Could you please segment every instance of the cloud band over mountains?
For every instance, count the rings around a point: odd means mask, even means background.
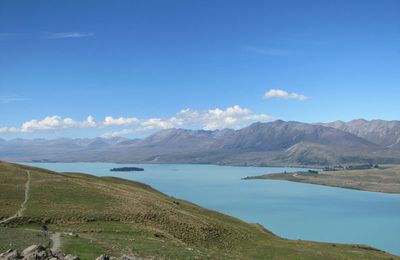
[[[106,116],[103,120],[97,121],[94,117],[88,116],[84,121],[78,121],[68,117],[63,117],[56,115],[52,116],[48,116],[41,120],[33,119],[25,122],[19,127],[0,127],[0,133],[32,133],[44,131],[58,131],[68,129],[80,129],[95,128],[106,129],[110,127],[130,127],[113,131],[104,132],[103,136],[110,137],[128,135],[135,132],[147,131],[161,129],[188,127],[194,127],[206,130],[211,130],[227,128],[231,128],[235,129],[256,121],[266,121],[272,119],[271,115],[263,114],[255,114],[249,109],[240,107],[239,104],[225,109],[214,108],[216,109],[203,110],[183,109],[171,117],[165,118],[153,118],[141,119],[134,117],[118,117]]]

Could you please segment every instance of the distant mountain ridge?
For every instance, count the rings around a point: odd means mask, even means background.
[[[329,126],[355,135],[359,137],[363,138],[373,143],[384,146],[390,148],[400,149],[400,121],[396,121],[374,120],[369,121],[362,119],[358,119],[347,122],[339,121],[320,125]]]
[[[4,140],[0,142],[0,159],[12,161],[24,161],[41,160],[71,162],[76,161],[96,161],[130,163],[200,163],[242,165],[326,165],[337,163],[400,163],[400,121],[368,120],[354,120],[346,123],[341,121],[324,124],[320,123],[316,124],[277,120],[272,122],[264,123],[255,123],[238,130],[227,129],[211,131],[207,130],[170,129],[162,130],[144,139],[110,138],[88,138],[78,139],[62,138],[50,140],[40,139],[27,140],[23,139]]]
[[[351,134],[332,128],[297,122],[293,121],[287,122],[280,120],[269,123],[255,123],[242,129],[236,131],[235,133],[225,140],[224,147],[235,147],[243,149],[272,150],[286,149],[300,142],[304,142],[313,143],[335,147],[368,147],[373,146],[373,144],[361,138],[358,138]]]

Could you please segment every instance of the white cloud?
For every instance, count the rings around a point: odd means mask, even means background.
[[[0,127],[0,134],[3,133],[3,134],[8,133],[15,133],[20,132],[20,129],[13,127]]]
[[[50,39],[54,39],[71,38],[77,38],[90,37],[94,36],[94,33],[90,32],[60,32],[58,33],[48,33],[45,38]]]
[[[256,121],[264,121],[272,118],[271,116],[264,114],[255,114],[250,110],[246,108],[242,108],[236,105],[223,110],[216,108],[202,113],[203,128],[207,130],[211,130],[225,128],[238,128],[242,127],[247,124]]]
[[[126,136],[135,132],[137,131],[134,129],[123,129],[118,131],[113,131],[107,132],[102,135],[102,137],[107,138],[117,137]]]
[[[34,119],[26,122],[22,124],[21,129],[20,127],[21,132],[32,132],[38,130],[45,130],[56,129],[60,127],[63,121],[62,121],[61,117],[57,116],[49,116],[44,118],[44,119],[39,121]]]
[[[116,126],[131,125],[139,123],[139,119],[133,117],[131,118],[123,118],[125,117],[114,118],[110,116],[106,116],[103,122],[104,127],[105,126]]]
[[[58,115],[48,116],[41,120],[32,119],[24,123],[18,128],[0,127],[0,133],[29,133],[43,131],[53,131],[65,129],[94,128],[99,128],[99,129],[112,127],[114,128],[124,126],[132,126],[132,128],[126,129],[119,129],[107,132],[103,136],[111,137],[118,136],[128,135],[136,132],[151,131],[162,129],[186,127],[194,128],[198,128],[206,130],[212,130],[226,128],[239,128],[256,121],[265,121],[273,118],[266,114],[255,114],[249,109],[236,105],[225,109],[214,108],[216,109],[203,110],[183,109],[171,117],[163,118],[155,118],[139,119],[135,117],[119,117],[115,118],[110,116],[105,117],[103,121],[96,121],[93,116],[88,116],[84,121],[77,121],[68,117],[64,118]]]
[[[63,124],[67,127],[73,127],[77,124],[73,119],[69,118],[65,118],[64,120],[63,118]]]
[[[236,105],[225,109],[218,108],[207,110],[200,110],[184,109],[178,112],[175,116],[167,118],[152,118],[139,120],[136,128],[125,129],[118,131],[110,131],[102,135],[106,137],[125,136],[133,133],[147,131],[162,129],[186,127],[200,128],[206,130],[213,130],[227,128],[231,128],[236,129],[247,125],[253,122],[270,120],[273,118],[266,114],[255,114],[249,109]]]
[[[48,116],[41,120],[32,119],[24,123],[18,128],[13,127],[9,128],[5,127],[1,128],[0,133],[13,132],[13,133],[17,132],[28,133],[40,131],[50,131],[63,129],[74,128],[81,128],[96,127],[97,124],[92,116],[88,116],[86,120],[82,121],[76,121],[70,118],[63,118],[59,116],[56,115],[52,116]]]
[[[50,32],[28,33],[0,33],[0,40],[24,39],[36,38],[47,39],[56,39],[75,38],[79,38],[92,37],[96,35],[92,32],[86,32],[72,31],[70,32]]]
[[[250,110],[237,105],[223,109],[219,109],[219,108],[207,110],[200,110],[184,109],[179,112],[173,117],[163,119],[157,118],[153,118],[142,121],[140,125],[146,129],[164,129],[178,127],[197,126],[205,130],[212,130],[226,128],[239,128],[249,123],[256,121],[263,121],[271,119],[272,117],[266,114],[255,114]]]
[[[96,127],[97,125],[97,124],[93,116],[89,115],[86,120],[82,123],[82,127]]]
[[[270,89],[264,94],[263,98],[266,99],[276,98],[279,99],[293,99],[302,101],[307,99],[308,97],[304,95],[293,92],[290,93],[284,90],[278,89]]]
[[[175,127],[179,126],[177,124],[173,124],[174,119],[170,118],[165,119],[157,118],[151,118],[149,119],[143,120],[140,124],[143,129],[143,130],[162,129],[166,129]]]

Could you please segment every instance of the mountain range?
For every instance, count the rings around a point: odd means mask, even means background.
[[[96,161],[126,163],[206,163],[215,164],[272,166],[285,165],[328,165],[340,163],[400,163],[400,121],[368,120],[359,119],[348,122],[338,121],[330,123],[318,123],[314,124],[280,120],[264,123],[255,123],[238,130],[227,129],[211,131],[205,130],[171,129],[162,130],[144,139],[131,139],[119,137],[111,138],[62,138],[49,140],[43,139],[16,139],[6,140],[0,139],[0,159],[11,161],[57,161],[66,162],[83,161],[92,162]]]
[[[393,148],[400,151],[400,121],[392,121],[376,120],[368,121],[363,119],[359,119],[348,122],[337,121],[323,125],[335,128],[355,135],[365,139],[369,141],[389,148]]]

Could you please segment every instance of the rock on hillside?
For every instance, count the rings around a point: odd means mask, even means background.
[[[50,249],[50,248],[42,246],[43,245],[32,245],[19,252],[15,250],[11,249],[10,249],[0,255],[0,260],[13,260],[22,259],[49,260],[79,260],[79,257],[68,254],[69,255],[65,255],[61,253],[53,253]]]
[[[80,258],[76,256],[69,254],[66,255],[60,252],[54,253],[51,251],[49,247],[45,247],[41,245],[32,245],[19,252],[15,250],[10,249],[5,252],[0,254],[0,260],[79,260]],[[134,256],[127,256],[125,255],[119,258],[115,257],[111,257],[102,255],[95,259],[98,260],[140,260],[153,259],[151,258],[138,258]]]

